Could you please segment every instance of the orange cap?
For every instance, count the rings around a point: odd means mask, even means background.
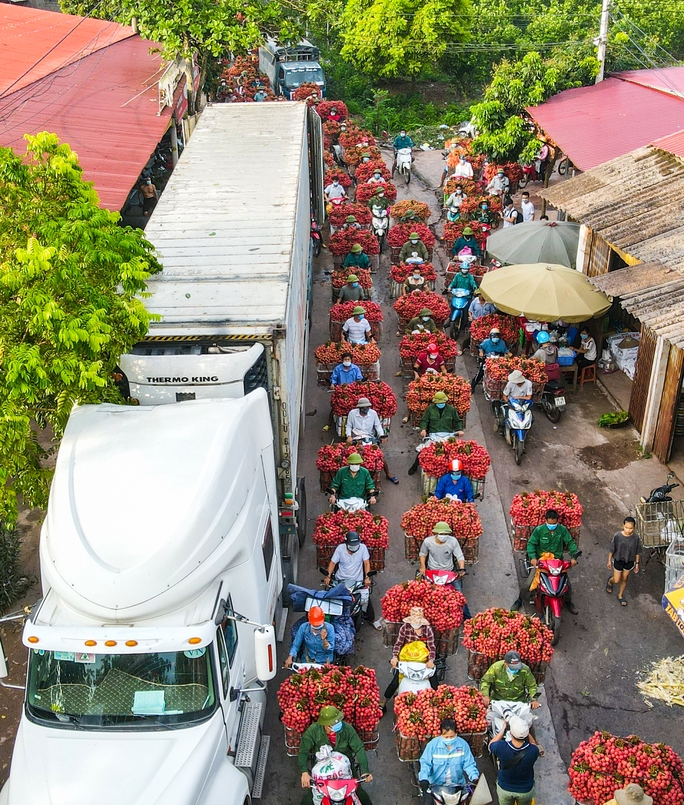
[[[322,609],[318,606],[314,606],[309,609],[308,615],[308,620],[311,625],[316,627],[321,625],[325,622],[325,617]]]

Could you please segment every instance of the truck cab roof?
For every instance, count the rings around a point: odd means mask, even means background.
[[[48,589],[52,587],[66,606],[87,617],[122,623],[155,617],[193,602],[225,568],[249,560],[259,528],[253,518],[265,518],[263,452],[273,450],[267,395],[261,388],[239,399],[201,400],[158,406],[88,405],[76,408],[70,417],[58,455],[48,510],[41,540],[41,566]]]

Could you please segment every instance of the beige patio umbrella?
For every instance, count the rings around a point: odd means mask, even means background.
[[[605,294],[594,289],[586,276],[578,271],[556,264],[535,263],[508,266],[484,274],[480,288],[483,296],[503,312],[517,316],[523,315],[530,320],[541,321],[555,321],[560,318],[565,322],[581,322],[601,315],[609,309],[611,304]]]

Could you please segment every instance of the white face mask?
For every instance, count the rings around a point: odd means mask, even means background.
[[[360,467],[360,465],[349,465],[350,473],[351,471],[354,475],[355,474],[359,471]]]
[[[344,361],[343,362],[343,366],[348,367],[352,366],[351,365],[351,361],[346,360]]]

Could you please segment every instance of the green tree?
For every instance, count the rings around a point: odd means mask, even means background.
[[[342,43],[341,56],[363,72],[384,78],[407,77],[415,78],[428,66],[433,65],[443,57],[451,42],[465,39],[468,29],[469,0],[372,0],[347,0],[339,25],[339,32]]]
[[[534,158],[541,145],[532,126],[526,116],[526,107],[540,104],[553,95],[565,89],[584,85],[592,81],[597,69],[596,59],[592,56],[586,56],[578,60],[573,54],[566,54],[564,58],[543,59],[538,52],[530,52],[517,62],[502,61],[495,70],[492,81],[485,91],[483,101],[470,108],[480,135],[473,142],[473,149],[487,154],[496,161],[519,160],[526,162]]]
[[[51,475],[46,465],[52,437],[60,438],[74,403],[121,402],[110,376],[120,357],[147,333],[150,318],[138,296],[144,292],[149,275],[161,269],[141,231],[120,225],[120,214],[101,209],[92,184],[83,180],[76,154],[55,135],[44,132],[34,137],[27,135],[27,155],[19,156],[10,149],[0,149],[0,388],[0,516],[11,524],[16,520],[18,495],[29,506],[45,506]]]

